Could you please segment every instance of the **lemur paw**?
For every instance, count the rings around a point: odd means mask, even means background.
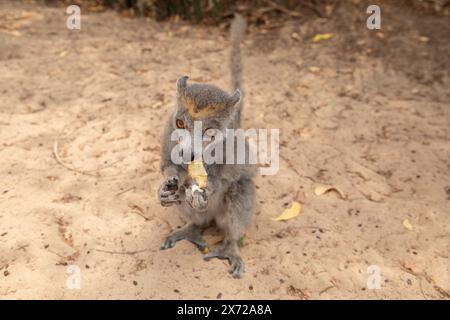
[[[159,198],[161,205],[166,207],[169,206],[179,203],[179,195],[178,191],[179,191],[178,183],[179,179],[178,176],[173,175],[175,176],[170,176],[164,181],[160,187],[159,192]]]
[[[196,189],[191,187],[186,189],[186,201],[189,206],[195,210],[199,211],[203,211],[207,209],[208,203],[207,194],[206,196],[206,191],[201,189]]]
[[[241,257],[236,253],[231,252],[225,247],[219,247],[221,248],[216,248],[212,250],[204,256],[204,261],[208,261],[214,258],[221,259],[225,259],[229,261],[230,266],[229,273],[235,278],[241,278],[245,271],[245,264]]]

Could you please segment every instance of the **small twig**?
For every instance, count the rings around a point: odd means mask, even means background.
[[[321,295],[327,291],[333,288],[336,288],[334,287],[336,286],[332,285],[328,287],[327,287],[319,292],[319,295]]]
[[[29,247],[29,244],[25,244],[25,245],[20,246],[15,250],[21,250],[25,251],[26,248]]]
[[[421,280],[422,278],[426,280],[429,284],[431,284],[436,291],[442,296],[448,299],[450,298],[450,293],[436,284],[434,280],[425,272],[416,272],[406,266],[405,265],[404,263],[400,263],[401,269],[406,272],[412,275],[413,275]]]
[[[284,156],[280,155],[280,158],[284,160],[288,165],[289,168],[300,177],[305,178],[313,182],[315,182],[316,181],[312,178],[308,176],[305,176],[299,173],[297,169],[293,166],[289,159]]]
[[[97,171],[103,170],[107,168],[112,166],[117,163],[124,160],[124,156],[116,161],[113,162],[102,167],[92,170],[82,170],[71,167],[68,165],[60,158],[58,150],[59,138],[64,130],[65,126],[62,131],[59,133],[54,142],[53,149],[53,154],[57,163],[58,163],[65,168],[70,171],[76,172],[81,174],[90,176],[99,177],[100,175]],[[97,172],[94,175],[93,172]]]
[[[137,189],[136,188],[136,186],[133,186],[129,188],[121,191],[115,194],[115,196],[118,196],[123,194],[129,191]]]
[[[422,283],[422,279],[419,279],[419,286],[422,294],[425,300],[429,300],[428,299],[423,290]]]
[[[55,159],[59,164],[65,168],[70,171],[76,172],[81,174],[86,175],[97,177],[98,175],[99,174],[94,174],[84,171],[73,168],[64,163],[60,157],[58,151],[58,139],[59,138],[55,139],[53,147],[53,154],[55,158]]]

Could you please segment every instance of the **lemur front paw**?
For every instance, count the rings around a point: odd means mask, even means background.
[[[195,184],[189,188],[187,188],[185,194],[186,198],[185,199],[188,205],[195,210],[200,211],[205,211],[207,208],[208,204],[208,200],[207,195],[205,190],[197,188],[194,188]]]
[[[160,187],[159,192],[159,198],[161,205],[166,207],[169,206],[179,203],[179,188],[178,184],[179,180],[178,176],[172,175],[174,176],[169,176],[162,184]]]

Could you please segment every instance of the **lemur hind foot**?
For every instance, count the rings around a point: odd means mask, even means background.
[[[173,232],[166,237],[163,243],[160,247],[161,250],[164,250],[175,247],[176,242],[183,240],[187,240],[192,243],[196,245],[199,249],[199,250],[203,252],[207,246],[206,242],[203,239],[201,232],[201,228],[191,223],[185,226],[180,229]]]

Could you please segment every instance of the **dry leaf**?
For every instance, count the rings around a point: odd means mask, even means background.
[[[314,42],[318,42],[320,41],[329,39],[333,37],[333,34],[331,33],[327,33],[323,34],[319,34],[315,35],[313,39],[311,40]]]
[[[275,218],[272,218],[272,220],[277,221],[288,220],[296,217],[300,214],[301,208],[301,204],[295,201],[293,201],[291,207],[284,210],[282,214],[279,216]]]
[[[63,51],[59,54],[59,57],[64,57],[68,55],[69,51],[67,50]]]
[[[313,73],[317,73],[316,72],[320,71],[320,68],[315,66],[312,66],[308,68],[308,72],[309,71]]]
[[[413,230],[413,226],[412,225],[408,219],[404,219],[406,220],[403,220],[403,226],[407,229],[411,231]]]
[[[346,195],[336,187],[323,185],[320,185],[316,187],[314,191],[315,195],[319,196],[331,191],[333,191],[339,194],[339,195],[342,199],[346,199]]]

